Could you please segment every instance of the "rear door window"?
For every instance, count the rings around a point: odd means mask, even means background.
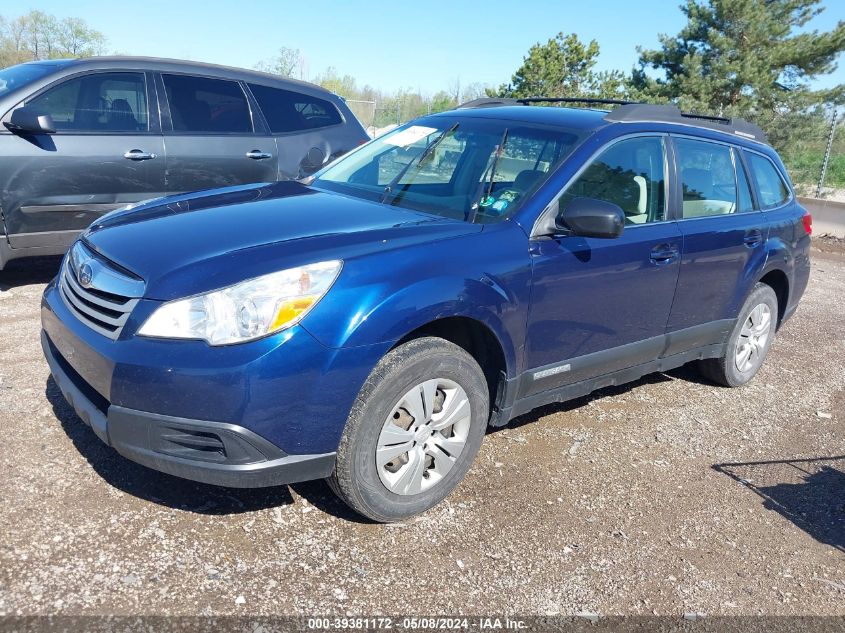
[[[75,77],[49,89],[25,103],[50,115],[58,131],[91,132],[133,132],[149,130],[147,96],[145,78],[142,73],[126,72],[117,73],[105,72]]]
[[[762,209],[774,208],[783,204],[789,199],[790,193],[779,172],[769,159],[756,153],[746,152],[752,175],[756,183]]]
[[[286,133],[320,128],[343,123],[342,118],[336,107],[329,101],[294,91],[274,88],[257,84],[249,84],[250,89],[259,105],[273,133]]]
[[[724,145],[686,138],[676,138],[676,143],[683,196],[683,219],[731,214],[737,212],[737,184],[731,147]]]
[[[202,133],[252,133],[253,129],[251,115],[246,97],[240,84],[234,81],[186,75],[162,74],[170,110],[173,130],[177,132]]]

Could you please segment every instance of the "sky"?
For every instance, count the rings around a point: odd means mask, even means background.
[[[306,61],[306,80],[332,66],[340,73],[355,76],[359,86],[370,85],[390,92],[405,87],[428,95],[453,86],[458,79],[464,85],[475,82],[497,86],[509,80],[531,45],[562,32],[575,32],[584,42],[594,39],[600,44],[599,70],[630,70],[637,61],[636,47],[656,48],[659,33],[676,34],[686,23],[676,0],[489,0],[483,2],[432,0],[419,2],[372,0],[361,1],[319,0],[292,2],[285,0],[259,0],[232,2],[217,0],[149,0],[121,5],[110,0],[30,0],[1,0],[0,15],[14,17],[33,8],[62,17],[79,17],[106,35],[108,52],[178,58],[251,68],[262,59],[271,58],[281,46],[300,49]],[[845,0],[825,0],[826,11],[807,26],[811,29],[828,30],[845,17]],[[819,88],[845,83],[845,60],[841,59],[838,71],[814,83]]]

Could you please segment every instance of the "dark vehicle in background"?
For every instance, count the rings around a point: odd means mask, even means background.
[[[365,131],[341,98],[315,85],[258,72],[191,62],[146,58],[97,58],[30,62],[0,70],[0,213],[0,270],[9,260],[27,256],[61,254],[89,224],[104,213],[143,200],[190,191],[305,177],[368,139]]]

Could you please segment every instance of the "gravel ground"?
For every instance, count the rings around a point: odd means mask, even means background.
[[[391,526],[364,523],[335,501],[324,482],[253,491],[226,490],[182,481],[130,463],[99,442],[66,405],[49,377],[38,343],[38,302],[44,284],[55,272],[57,261],[16,262],[0,277],[0,441],[5,448],[0,459],[0,614],[470,614],[474,613],[527,614],[845,614],[845,346],[842,305],[845,288],[845,247],[831,241],[815,252],[812,279],[800,309],[779,334],[768,361],[753,383],[737,391],[714,387],[687,367],[535,412],[489,434],[467,479],[445,503],[415,520]]]

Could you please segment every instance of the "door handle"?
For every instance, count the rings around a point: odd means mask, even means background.
[[[156,154],[147,152],[137,149],[133,149],[124,153],[123,156],[126,159],[138,161],[148,160],[156,158]]]
[[[652,249],[650,255],[650,260],[657,265],[663,265],[674,261],[679,255],[679,251],[678,247],[670,244],[659,244]]]
[[[272,157],[272,153],[262,152],[261,150],[255,149],[246,153],[246,157],[255,160],[267,159]]]
[[[763,240],[762,234],[761,230],[757,229],[753,229],[748,231],[747,231],[743,239],[744,244],[749,247],[753,248],[761,244]]]

